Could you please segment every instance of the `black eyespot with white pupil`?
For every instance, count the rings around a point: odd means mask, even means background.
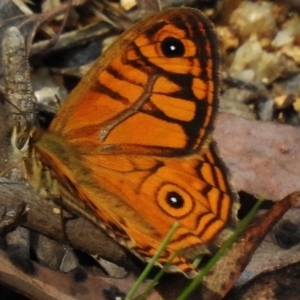
[[[181,57],[183,56],[185,52],[185,48],[184,45],[180,39],[172,37],[166,37],[161,43],[161,50],[165,57],[172,58],[177,57]]]
[[[185,217],[192,212],[195,206],[195,202],[189,191],[179,185],[170,182],[166,182],[161,185],[157,192],[156,197],[156,202],[159,208],[167,215],[176,219],[181,219]]]
[[[176,192],[172,191],[173,192],[168,192],[166,196],[166,201],[171,207],[175,209],[178,208],[178,209],[183,207],[184,205],[184,200],[181,195]]]

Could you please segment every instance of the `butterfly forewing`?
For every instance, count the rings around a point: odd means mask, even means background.
[[[68,139],[69,143],[85,151],[84,145],[89,152],[90,147],[96,147],[99,152],[172,156],[191,153],[199,150],[204,144],[207,137],[211,132],[214,117],[216,113],[218,89],[218,69],[219,59],[216,38],[211,24],[199,11],[191,9],[176,9],[161,13],[140,23],[124,34],[120,38],[97,63],[71,94],[70,99],[61,109],[52,125],[50,130],[61,134]]]

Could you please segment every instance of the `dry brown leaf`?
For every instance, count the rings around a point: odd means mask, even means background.
[[[297,128],[287,125],[256,121],[247,120],[228,114],[219,114],[216,124],[216,128],[214,136],[219,146],[220,153],[229,169],[232,175],[233,183],[237,190],[243,190],[251,194],[274,200],[283,198],[286,195],[296,190],[300,190],[300,132]]]

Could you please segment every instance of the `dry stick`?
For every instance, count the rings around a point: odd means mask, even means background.
[[[68,5],[62,22],[58,31],[55,35],[49,42],[45,48],[39,54],[40,56],[44,55],[49,52],[50,49],[55,46],[59,39],[67,22],[70,12],[72,5],[73,0],[70,0],[66,3],[68,3]]]
[[[64,238],[64,234],[61,230],[61,222],[60,215],[54,213],[55,205],[50,201],[39,199],[31,190],[20,183],[14,182],[4,178],[0,178],[0,199],[1,207],[19,206],[21,201],[26,202],[28,210],[26,219],[22,224],[22,226],[34,231],[42,234],[62,243],[66,242]],[[92,254],[98,254],[104,258],[114,258],[112,260],[120,264],[126,262],[126,258],[127,256],[123,249],[97,227],[88,221],[82,218],[77,218],[66,223],[66,229],[68,237],[68,243],[73,247]]]
[[[33,105],[33,96],[30,80],[30,72],[24,40],[19,30],[15,27],[10,27],[5,33],[2,42],[2,57],[1,57],[3,66],[4,74],[5,94],[9,102],[15,105],[10,107],[13,120],[11,125],[13,126],[17,125],[21,127],[25,127],[33,121],[33,113],[32,109]]]

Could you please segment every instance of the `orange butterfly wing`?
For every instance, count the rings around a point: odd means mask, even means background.
[[[101,58],[73,91],[58,113],[47,132],[36,138],[34,147],[42,163],[50,168],[62,187],[62,194],[80,211],[96,223],[100,220],[114,237],[143,256],[151,257],[176,220],[180,221],[180,226],[159,261],[163,264],[180,245],[186,249],[174,262],[178,269],[192,276],[193,268],[189,261],[198,255],[209,252],[211,245],[219,246],[230,231],[231,214],[235,197],[227,181],[225,167],[215,152],[215,145],[209,142],[218,103],[218,68],[219,60],[216,38],[211,23],[196,9],[180,8],[166,11],[142,21],[120,37]]]
[[[95,147],[102,153],[154,154],[166,156],[188,154],[200,150],[212,128],[213,119],[216,113],[218,90],[218,69],[219,59],[216,39],[211,23],[198,11],[191,9],[175,9],[159,14],[140,23],[124,34],[117,41],[93,67],[89,74],[83,78],[79,85],[71,94],[68,101],[63,105],[51,126],[50,130],[61,134],[75,147]],[[172,54],[172,47],[176,47]]]

